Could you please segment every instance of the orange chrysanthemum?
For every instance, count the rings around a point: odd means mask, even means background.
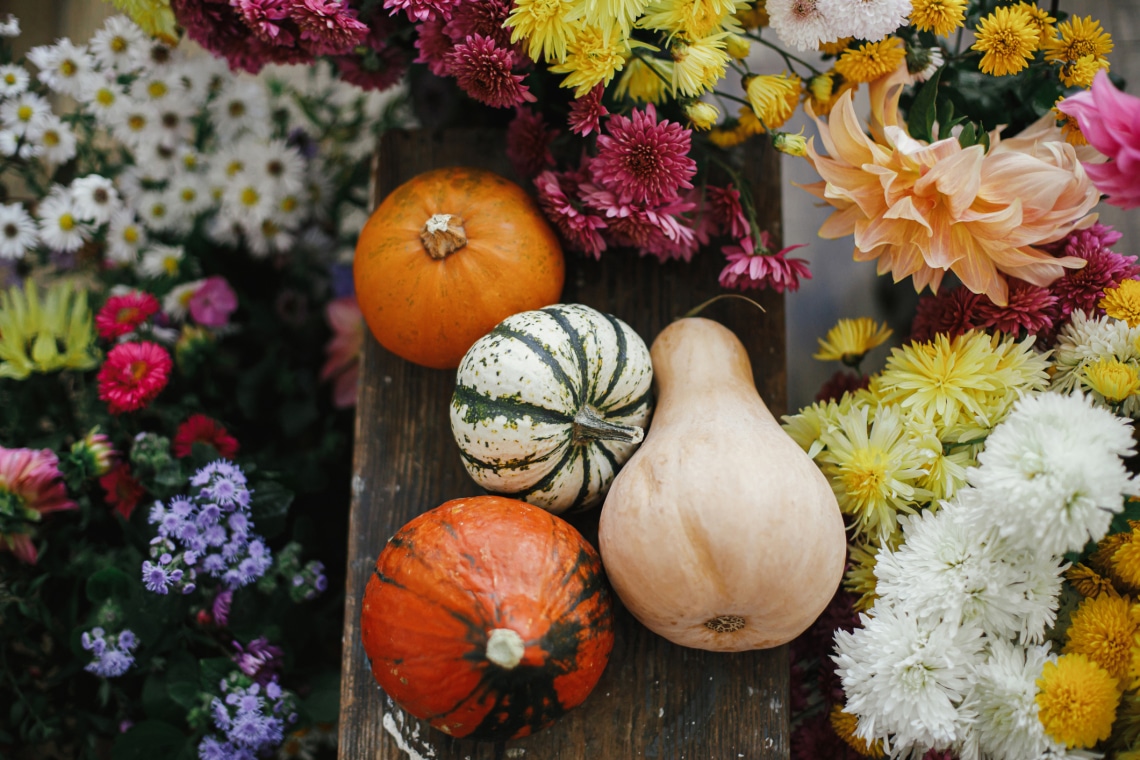
[[[1053,257],[1036,247],[1058,240],[1087,222],[1086,215],[1100,199],[1071,146],[1064,142],[1050,114],[1013,139],[1003,140],[994,132],[988,152],[980,145],[963,148],[954,136],[931,143],[912,139],[899,119],[897,103],[903,86],[909,79],[904,65],[892,74],[870,84],[872,108],[871,137],[864,134],[849,93],[841,96],[827,120],[815,117],[827,155],[817,152],[814,137],[808,144],[808,158],[824,180],[803,187],[837,209],[818,231],[821,237],[832,239],[854,234],[856,261],[877,260],[879,274],[892,273],[896,282],[910,276],[919,292],[928,285],[936,291],[946,271],[953,271],[972,292],[985,294],[996,304],[1006,306],[1008,290],[1004,274],[1044,287],[1062,275],[1066,267],[1078,268],[1087,262],[1073,257]]]

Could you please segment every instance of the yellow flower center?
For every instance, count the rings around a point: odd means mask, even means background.
[[[60,229],[66,232],[71,231],[75,226],[75,220],[72,214],[68,213],[64,213],[59,217],[58,224]]]
[[[132,114],[127,121],[128,128],[135,132],[140,131],[146,127],[146,118],[140,114]]]
[[[226,167],[225,171],[227,175],[231,177],[244,170],[244,163],[237,159],[233,159]]]
[[[128,48],[128,43],[126,39],[120,36],[116,36],[111,41],[109,46],[113,53],[124,53]]]
[[[123,231],[122,237],[127,243],[132,244],[136,243],[140,237],[138,228],[134,225],[128,225]]]
[[[4,80],[6,84],[10,85],[14,85],[17,81],[16,76],[10,72],[5,75]]]
[[[17,110],[16,114],[18,119],[25,122],[30,120],[34,114],[32,107],[27,105],[21,105]]]
[[[227,109],[229,116],[236,119],[243,117],[246,113],[246,107],[244,103],[240,101],[231,101]]]
[[[78,72],[79,68],[75,62],[69,59],[68,59],[61,62],[58,69],[61,74],[65,77],[72,77]]]
[[[182,188],[180,195],[182,200],[188,203],[193,202],[197,197],[197,192],[192,188]]]
[[[252,187],[245,187],[240,194],[240,202],[246,206],[253,206],[257,204],[260,198],[260,194]]]
[[[168,91],[167,85],[161,81],[152,81],[147,87],[147,92],[150,97],[156,99],[160,98],[166,95]]]
[[[298,207],[298,201],[295,196],[289,195],[284,198],[281,203],[281,209],[286,212],[289,213],[293,212]]]
[[[163,269],[170,275],[175,275],[178,271],[178,259],[173,256],[168,256],[163,259],[162,264]]]
[[[43,133],[42,140],[44,145],[50,148],[58,146],[61,142],[61,136],[56,130],[48,130]]]
[[[96,94],[95,99],[101,106],[110,106],[115,100],[115,95],[109,88],[100,88]]]
[[[151,208],[151,216],[156,219],[160,219],[165,217],[167,211],[165,205],[161,203],[155,203]]]

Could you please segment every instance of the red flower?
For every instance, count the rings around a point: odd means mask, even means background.
[[[160,310],[161,306],[158,300],[150,293],[135,291],[128,294],[110,297],[95,317],[95,326],[100,337],[107,339],[114,339],[130,333]]]
[[[710,185],[706,188],[708,200],[709,213],[713,221],[723,233],[740,240],[750,235],[751,226],[742,204],[740,192],[731,183],[723,188]]]
[[[976,309],[981,297],[963,286],[935,294],[926,294],[919,298],[911,328],[910,340],[920,342],[931,341],[937,333],[945,333],[951,339],[980,326],[976,319]]]
[[[597,155],[591,166],[595,182],[618,194],[622,203],[634,202],[656,205],[676,199],[680,188],[693,188],[690,180],[696,172],[696,162],[688,156],[691,145],[691,132],[679,124],[666,120],[658,122],[655,107],[649,103],[644,110],[632,112],[631,117],[614,114],[607,123],[606,133],[597,137]]]
[[[541,114],[519,105],[516,109],[516,117],[508,124],[506,153],[516,173],[523,179],[531,178],[555,163],[549,146],[558,133],[558,130],[548,130]]]
[[[1053,328],[1053,311],[1058,299],[1046,289],[1018,279],[1009,279],[1008,305],[1003,307],[994,304],[988,297],[984,297],[977,302],[976,319],[983,328],[991,328],[1007,334],[1016,335],[1023,329],[1027,335],[1035,335],[1047,333]]]
[[[356,12],[346,4],[332,0],[299,0],[290,6],[290,18],[299,26],[301,39],[308,44],[304,46],[314,55],[331,55],[346,54],[362,43],[368,34],[369,27],[356,18]]]
[[[514,74],[512,70],[516,62],[516,55],[511,49],[499,47],[494,39],[475,34],[466,38],[465,42],[456,45],[447,56],[447,63],[459,86],[473,99],[492,107],[505,108],[518,105],[523,102],[534,102],[536,98],[523,83],[524,75]]]
[[[122,463],[100,478],[99,482],[106,493],[105,500],[108,505],[113,507],[125,520],[129,520],[135,508],[146,493],[146,489],[131,474],[130,467],[127,463]]]
[[[603,218],[589,212],[576,202],[577,183],[574,174],[544,171],[534,179],[540,205],[549,220],[553,222],[570,248],[584,252],[598,259],[606,244],[600,231],[607,226]]]
[[[239,442],[229,434],[225,427],[213,419],[202,414],[194,414],[179,426],[172,443],[172,451],[176,457],[183,458],[191,455],[193,443],[204,443],[212,446],[221,457],[232,460],[239,448]]]
[[[839,370],[822,385],[814,400],[818,402],[837,401],[841,400],[844,394],[849,392],[853,393],[858,390],[869,386],[870,377],[856,373]]]
[[[110,351],[97,377],[99,398],[107,402],[111,413],[118,414],[146,407],[167,384],[172,367],[172,361],[167,351],[157,344],[149,341],[133,343],[122,343]]]
[[[518,50],[520,46],[511,44],[512,29],[504,24],[511,12],[512,4],[509,0],[479,0],[479,2],[463,2],[453,6],[452,17],[442,29],[454,42],[462,42],[472,35],[477,34],[494,39],[500,48]]]

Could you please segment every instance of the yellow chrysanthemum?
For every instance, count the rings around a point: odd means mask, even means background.
[[[1129,598],[1106,594],[1085,599],[1073,614],[1067,634],[1068,638],[1063,650],[1064,654],[1082,654],[1106,670],[1111,677],[1119,682],[1125,679],[1128,674],[1132,659],[1132,649],[1135,637],[1140,630],[1140,610],[1133,610],[1133,601]]]
[[[572,0],[573,6],[566,18],[567,21],[578,22],[584,25],[600,27],[608,31],[616,25],[622,30],[623,36],[628,37],[635,21],[646,9],[652,0]]]
[[[779,75],[753,75],[746,77],[743,83],[747,94],[747,98],[756,117],[767,131],[779,128],[793,115],[798,104],[803,84],[798,76],[784,73]]]
[[[1038,48],[1042,47],[1046,41],[1056,36],[1055,18],[1050,15],[1048,11],[1033,3],[1027,3],[1022,0],[1015,7],[1023,11],[1028,15],[1030,22],[1038,32]]]
[[[1013,74],[1025,68],[1039,46],[1039,33],[1028,13],[1017,6],[997,7],[992,14],[982,18],[975,31],[976,41],[971,49],[984,52],[979,67],[983,73],[998,76]]]
[[[855,404],[852,394],[845,394],[840,401],[818,402],[803,408],[796,415],[785,415],[782,419],[783,430],[813,459],[825,448],[821,438],[822,431],[834,427],[838,419],[849,412]]]
[[[650,61],[634,55],[627,63],[615,89],[615,96],[620,99],[627,96],[638,102],[659,104],[669,95],[671,88],[673,61],[654,58]]]
[[[1069,748],[1089,748],[1110,735],[1119,699],[1116,680],[1111,677],[1106,670],[1082,654],[1061,655],[1056,662],[1046,662],[1041,676],[1037,681],[1039,691],[1036,697],[1041,722],[1047,735]]]
[[[737,11],[736,18],[741,27],[745,29],[755,29],[769,26],[769,17],[766,8],[766,0],[756,0],[756,2],[749,7]]]
[[[1082,386],[1100,395],[1109,403],[1117,404],[1140,391],[1140,374],[1134,366],[1115,359],[1104,358],[1084,367],[1080,381]]]
[[[967,5],[967,0],[913,0],[910,18],[910,23],[920,31],[928,31],[940,36],[947,36],[954,30],[964,25],[965,12]]]
[[[703,101],[690,101],[684,105],[683,110],[692,127],[699,131],[706,131],[712,128],[718,121],[720,113],[716,106]]]
[[[1058,125],[1061,129],[1062,135],[1069,144],[1076,146],[1088,145],[1087,140],[1081,131],[1077,120],[1068,114],[1061,112],[1056,104],[1052,110],[1052,112],[1057,121]],[[1057,101],[1058,106],[1065,99],[1060,97]]]
[[[850,366],[857,366],[869,351],[884,343],[894,333],[885,323],[878,324],[868,316],[854,319],[841,319],[829,330],[824,338],[817,339],[819,344],[819,350],[812,358],[823,361],[840,361]]]
[[[1122,543],[1112,555],[1109,563],[1114,575],[1125,585],[1132,589],[1140,591],[1140,529],[1134,528],[1131,533],[1123,534],[1130,539]]]
[[[1103,574],[1111,576],[1113,572],[1112,559],[1118,549],[1124,544],[1130,541],[1131,537],[1129,533],[1114,533],[1107,535],[1098,542],[1096,549],[1089,558],[1089,564]]]
[[[697,39],[721,31],[743,32],[734,16],[738,11],[747,10],[748,0],[656,0],[648,8],[643,16],[637,22],[637,27],[667,32],[670,35],[681,35],[691,39]]]
[[[731,33],[725,38],[726,46],[726,50],[730,57],[735,60],[742,60],[748,57],[751,52],[751,43],[747,38],[735,33]]]
[[[895,70],[905,60],[906,54],[902,40],[896,37],[888,37],[880,41],[864,43],[856,49],[848,49],[840,57],[835,65],[836,71],[849,81],[858,83],[873,81]]]
[[[876,592],[877,580],[874,573],[879,547],[872,544],[852,543],[849,547],[849,567],[844,576],[843,585],[845,589],[859,597],[853,605],[853,609],[858,612],[865,612],[871,609],[878,597]]]
[[[1117,594],[1110,579],[1098,573],[1094,569],[1079,563],[1069,568],[1065,573],[1065,578],[1083,597],[1094,598],[1104,594]]]
[[[568,42],[565,59],[560,63],[549,67],[550,72],[568,74],[560,86],[574,89],[574,98],[581,98],[599,84],[608,85],[618,71],[622,70],[631,53],[627,38],[623,36],[619,27],[614,26],[607,32],[600,27],[588,26],[578,30],[575,37]]]
[[[847,49],[850,44],[854,41],[854,37],[844,37],[837,40],[828,42],[821,42],[819,45],[819,51],[826,55],[837,56]]]
[[[805,104],[815,116],[820,117],[827,116],[840,97],[846,92],[858,90],[859,83],[847,81],[833,69],[824,74],[811,78],[805,91]]]
[[[169,0],[112,0],[113,4],[128,16],[149,35],[157,38],[170,45],[176,45],[178,40],[177,25]]]
[[[681,95],[696,97],[707,91],[711,90],[724,75],[730,59],[726,47],[727,32],[717,32],[704,37],[688,40],[680,37],[676,38],[671,49],[674,64],[672,83],[674,96]]]
[[[850,747],[861,756],[872,758],[882,758],[886,756],[883,750],[882,740],[877,740],[871,743],[854,735],[858,725],[858,718],[853,714],[846,712],[841,704],[837,704],[832,707],[830,714],[830,722],[837,735]]]
[[[717,127],[711,130],[708,136],[710,141],[719,148],[726,149],[735,147],[743,143],[752,136],[752,135],[741,129],[737,126]]]
[[[1089,88],[1098,72],[1102,69],[1110,69],[1107,59],[1086,55],[1074,62],[1066,62],[1061,65],[1059,71],[1059,78],[1066,87],[1076,87]]]
[[[29,277],[22,288],[13,287],[5,293],[0,292],[0,377],[22,380],[34,372],[44,373],[67,369],[84,370],[93,368],[98,362],[98,353],[94,346],[93,316],[87,304],[86,290],[75,290],[70,282],[55,282],[42,292]]]
[[[1098,306],[1106,311],[1106,315],[1126,322],[1130,328],[1140,326],[1140,280],[1125,279],[1113,288],[1106,288],[1104,297],[1099,301]]]
[[[504,25],[512,29],[511,39],[512,43],[526,40],[527,51],[532,60],[563,61],[567,54],[568,46],[575,36],[577,28],[567,19],[573,10],[573,3],[568,0],[514,0],[513,8]]]
[[[1112,50],[1114,46],[1110,35],[1103,30],[1099,22],[1089,17],[1074,17],[1057,25],[1057,37],[1045,40],[1042,45],[1045,53],[1045,60],[1053,62],[1075,62],[1086,56],[1092,56],[1099,59],[1106,57]]]

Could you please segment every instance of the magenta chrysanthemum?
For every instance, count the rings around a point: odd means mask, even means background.
[[[356,12],[345,3],[334,0],[295,0],[290,9],[290,17],[299,28],[301,38],[314,55],[336,55],[348,53],[363,42],[368,33],[368,26],[356,19]]]
[[[1054,321],[1053,314],[1057,298],[1046,289],[1017,279],[1009,279],[1008,302],[1006,306],[1000,306],[994,303],[987,297],[980,298],[977,303],[975,321],[979,326],[1009,334],[1016,335],[1023,331],[1029,335],[1048,334],[1052,329]]]
[[[171,0],[171,8],[180,26],[184,28],[188,37],[216,56],[224,58],[232,69],[240,69],[256,75],[265,65],[272,63],[288,64],[311,61],[311,55],[305,50],[279,40],[272,45],[259,38],[243,20],[237,8],[222,0]]]
[[[728,235],[736,239],[742,239],[750,234],[750,222],[744,211],[739,191],[731,183],[723,188],[710,185],[706,189],[709,214],[720,233]]]
[[[541,114],[526,107],[520,106],[516,108],[516,115],[507,128],[507,144],[506,153],[516,173],[523,179],[532,178],[549,166],[554,165],[554,159],[549,147],[559,131],[548,129]]]
[[[936,294],[925,294],[919,298],[911,328],[910,340],[920,342],[932,340],[935,335],[941,333],[953,338],[980,326],[976,321],[976,308],[982,297],[963,287],[958,287],[950,290],[944,290]]]
[[[455,45],[447,60],[447,64],[458,85],[473,99],[492,107],[503,108],[516,106],[524,102],[534,102],[536,98],[523,83],[524,76],[512,73],[516,60],[515,52],[497,46],[494,39],[477,34],[467,37],[465,42]]]
[[[293,45],[296,37],[279,22],[289,19],[289,3],[285,0],[237,0],[232,4],[238,11],[243,21],[259,40],[271,45]]]
[[[395,47],[386,46],[373,50],[373,55],[364,57],[357,55],[339,56],[332,59],[336,65],[340,79],[367,91],[383,91],[398,84],[407,69],[407,60],[403,51]]]
[[[568,117],[568,124],[571,132],[585,137],[592,132],[600,131],[600,119],[609,113],[602,103],[602,97],[604,93],[604,85],[598,84],[588,93],[582,97],[574,100],[571,104]]]
[[[587,183],[581,187],[580,196],[586,205],[604,215],[607,227],[605,237],[609,245],[636,248],[640,255],[653,255],[664,261],[673,259],[690,260],[698,245],[695,232],[683,214],[691,212],[696,204],[677,198],[656,207],[625,202],[613,191]]]
[[[431,72],[436,76],[443,77],[449,75],[449,55],[453,48],[453,41],[444,31],[445,20],[438,18],[434,18],[419,24],[415,42],[415,47],[419,52],[414,62],[426,64]]]
[[[567,173],[556,173],[552,171],[544,171],[537,176],[534,181],[540,206],[548,219],[555,225],[569,248],[588,254],[598,259],[607,246],[600,231],[606,228],[606,223],[600,216],[584,212],[571,198],[577,189],[577,182]]]
[[[679,124],[667,120],[658,122],[654,106],[650,104],[643,110],[633,110],[631,118],[615,114],[606,124],[606,133],[597,137],[598,153],[592,164],[595,183],[619,194],[623,201],[655,205],[676,198],[680,188],[692,188],[690,178],[696,173],[696,162],[688,155],[691,143],[691,132]]]
[[[109,352],[104,363],[97,376],[99,398],[108,403],[109,411],[114,414],[137,410],[146,407],[167,384],[172,367],[172,360],[166,350],[157,344],[149,341],[126,343],[118,345]]]
[[[421,22],[436,18],[448,19],[451,15],[456,0],[385,0],[383,8],[390,10],[393,15],[401,10],[405,11],[409,19],[414,22]]]
[[[1083,164],[1088,176],[1100,192],[1107,195],[1105,202],[1127,209],[1140,207],[1140,99],[1117,90],[1103,69],[1096,74],[1090,90],[1078,93],[1061,101],[1057,109],[1076,119],[1082,133],[1090,145],[1110,159],[1107,163]]]
[[[1050,284],[1050,292],[1057,298],[1056,311],[1062,320],[1068,317],[1073,311],[1082,310],[1089,314],[1104,314],[1098,303],[1104,296],[1104,290],[1126,279],[1140,278],[1140,269],[1137,265],[1136,257],[1119,254],[1109,248],[1123,236],[1120,232],[1098,223],[1088,229],[1074,231],[1050,250],[1055,254],[1083,258],[1088,262],[1084,268],[1067,270],[1065,275]]]
[[[37,561],[37,551],[32,541],[36,524],[41,521],[43,515],[53,512],[75,509],[77,504],[69,498],[59,469],[57,455],[49,449],[38,450],[23,448],[11,449],[0,447],[0,551],[9,551],[22,562],[33,564]]]
[[[465,41],[469,36],[477,34],[494,39],[498,47],[506,49],[514,49],[511,40],[512,30],[504,25],[511,11],[511,3],[507,0],[479,0],[475,2],[461,2],[453,7],[451,17],[442,30],[455,42]]]
[[[742,239],[739,245],[724,246],[722,250],[729,262],[718,277],[723,288],[742,290],[771,288],[779,293],[798,290],[800,278],[811,279],[806,260],[786,257],[788,252],[804,246],[799,244],[784,248],[774,253],[756,252],[753,237],[749,236]],[[762,247],[768,248],[767,232],[763,232]]]

